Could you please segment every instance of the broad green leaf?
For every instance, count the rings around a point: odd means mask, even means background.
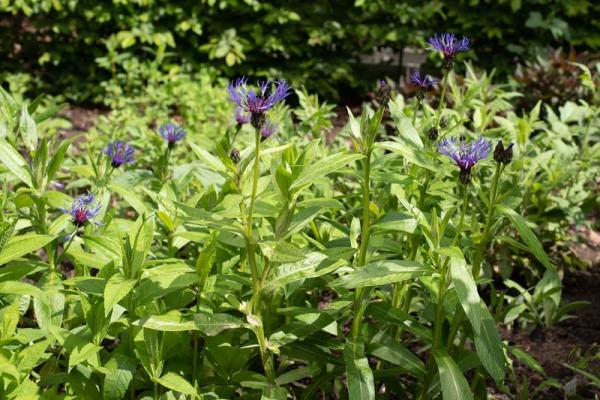
[[[44,298],[45,296],[44,292],[37,287],[28,283],[17,281],[6,281],[4,282],[0,282],[0,294],[28,295],[33,297]]]
[[[77,137],[76,135],[64,140],[63,140],[59,146],[55,151],[53,155],[48,164],[47,172],[47,176],[48,182],[52,180],[62,164],[66,153],[69,147],[72,143]]]
[[[112,276],[108,281],[104,289],[104,304],[105,316],[108,316],[111,312],[114,306],[128,294],[132,291],[136,284],[136,280],[132,279],[125,279],[122,274],[119,273]]]
[[[346,260],[339,260],[331,259],[322,253],[314,252],[309,254],[302,260],[297,262],[282,264],[274,268],[272,272],[269,276],[263,289],[269,291],[281,288],[286,285],[299,280],[321,276],[331,272],[346,264]]]
[[[424,146],[420,137],[417,131],[413,125],[409,117],[405,115],[397,102],[391,101],[389,104],[389,109],[395,124],[401,136],[407,139],[419,149],[423,149]]]
[[[467,270],[466,262],[459,249],[455,247],[447,250],[453,250],[450,260],[450,269],[452,281],[461,305],[476,334],[480,333],[482,329],[482,319],[480,304],[480,297],[478,293],[477,287],[470,271]]]
[[[124,398],[130,383],[136,370],[137,364],[135,360],[120,353],[113,353],[113,356],[108,360],[104,366],[107,371],[105,375],[103,386],[103,396],[104,400],[120,400]]]
[[[450,400],[472,400],[473,396],[468,383],[461,371],[452,358],[443,350],[436,350],[433,354],[437,364],[441,382],[443,398]]]
[[[212,314],[204,313],[196,313],[194,316],[194,323],[197,329],[209,336],[214,336],[225,330],[247,327],[249,325],[240,319],[231,315],[223,313]]]
[[[401,326],[402,328],[418,337],[422,340],[430,344],[432,340],[432,334],[430,330],[423,327],[416,319],[406,312],[397,308],[392,307],[390,304],[380,302],[368,304],[365,314],[377,320],[396,325]]]
[[[478,293],[476,284],[472,276],[471,272],[467,270],[466,263],[459,248],[448,248],[439,250],[450,255],[450,265],[452,281],[461,305],[473,329],[474,340],[478,356],[482,364],[496,382],[500,382],[504,378],[505,372],[505,361],[501,338],[498,332],[495,322],[485,304],[481,299]]]
[[[372,286],[378,286],[395,283],[407,280],[432,273],[432,270],[415,261],[403,260],[384,260],[371,263],[337,279],[329,284],[333,287],[341,287],[349,289]]]
[[[417,377],[422,378],[426,377],[426,368],[424,363],[414,354],[391,337],[384,332],[386,331],[380,331],[373,339],[372,343],[367,347],[367,353],[398,366]]]
[[[439,169],[434,163],[431,158],[427,157],[426,153],[421,149],[409,142],[409,141],[398,139],[400,141],[388,141],[376,143],[376,147],[384,149],[400,155],[406,159],[409,162],[434,172],[438,171]]]
[[[22,106],[19,125],[19,129],[23,142],[30,152],[32,152],[36,149],[38,140],[37,127],[35,121],[31,117],[27,108],[24,103]]]
[[[191,142],[190,145],[195,154],[212,170],[218,172],[225,172],[229,169],[217,158],[201,147]]]
[[[193,320],[182,316],[179,311],[174,310],[166,314],[146,317],[134,322],[133,325],[140,326],[147,329],[166,332],[175,332],[197,330],[197,329]]]
[[[31,175],[28,170],[26,161],[22,157],[6,140],[0,139],[0,161],[7,167],[9,171],[29,187],[33,187]]]
[[[0,266],[10,261],[37,250],[55,239],[55,237],[50,235],[28,234],[12,237],[0,254]]]
[[[17,297],[13,302],[0,310],[0,339],[5,340],[9,339],[15,334],[20,317],[19,311],[20,301],[20,297]]]
[[[1,255],[4,248],[12,236],[17,221],[16,219],[12,221],[4,220],[0,220],[0,253]]]
[[[158,383],[167,388],[184,394],[195,396],[196,392],[195,388],[184,378],[179,375],[172,372],[168,372],[162,376],[158,379]]]
[[[357,342],[347,341],[344,348],[344,358],[346,365],[347,381],[349,400],[375,400],[375,394],[373,374],[368,361],[364,354],[364,344]]]
[[[129,234],[129,239],[133,249],[133,254],[131,262],[131,277],[135,277],[142,268],[144,264],[144,262],[151,247],[154,233],[154,221],[153,217],[147,217],[140,215],[133,226]]]
[[[118,194],[140,215],[149,215],[150,212],[144,203],[141,196],[126,188],[122,186],[115,183],[110,184],[111,189]]]
[[[292,184],[290,188],[291,190],[298,189],[311,184],[317,179],[322,177],[339,169],[352,162],[362,158],[362,155],[352,154],[337,153],[319,160],[303,170],[298,177]]]
[[[527,222],[524,218],[513,210],[503,205],[498,205],[497,208],[502,214],[509,218],[519,233],[520,236],[528,247],[530,252],[534,255],[539,262],[547,268],[554,271],[555,267],[544,250],[542,245],[532,230],[528,227]]]
[[[44,293],[44,297],[34,297],[33,302],[34,310],[39,327],[44,330],[48,330],[52,326],[60,327],[62,323],[63,317],[65,310],[65,301],[66,297],[62,291],[64,289],[61,278],[60,273],[53,271],[49,271],[38,283],[41,287]]]

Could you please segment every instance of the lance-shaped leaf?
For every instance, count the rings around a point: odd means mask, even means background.
[[[337,279],[330,284],[333,287],[341,287],[349,289],[356,288],[374,286],[378,286],[395,283],[407,280],[432,273],[432,270],[415,261],[403,260],[383,260],[371,263]]]

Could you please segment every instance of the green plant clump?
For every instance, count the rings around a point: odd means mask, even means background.
[[[466,63],[464,78],[454,71],[457,53],[468,51],[471,42],[446,34],[429,39],[432,47],[444,55],[440,79],[413,75],[420,94],[410,103],[381,82],[375,103],[365,105],[327,145],[324,139],[331,126],[331,107],[297,86],[300,108],[292,109],[285,103],[294,90],[284,81],[265,81],[256,86],[242,78],[226,84],[200,72],[194,85],[186,77],[148,82],[147,90],[134,97],[111,96],[113,111],[100,117],[88,132],[65,135],[65,119],[56,118],[52,99],[30,101],[1,89],[0,117],[0,315],[0,399],[318,399],[485,399],[490,391],[527,399],[514,365],[515,360],[540,368],[526,352],[502,340],[497,323],[548,326],[560,322],[572,309],[560,302],[560,269],[546,251],[549,243],[598,206],[600,99],[589,70],[581,65],[583,83],[595,94],[592,101],[569,102],[557,109],[542,103],[517,116],[513,101],[522,95],[492,82],[492,77]],[[433,108],[424,92],[439,85],[441,95]],[[99,2],[90,15],[105,7]]]

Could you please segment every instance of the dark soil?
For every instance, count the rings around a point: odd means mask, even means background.
[[[530,331],[507,330],[504,326],[501,330],[502,337],[511,344],[516,345],[530,354],[543,366],[548,378],[558,379],[563,385],[576,378],[577,394],[583,399],[593,399],[595,395],[600,395],[600,390],[589,387],[585,378],[575,373],[562,364],[575,365],[582,356],[594,354],[600,350],[600,265],[593,265],[589,270],[566,270],[563,282],[563,298],[564,302],[587,301],[591,304],[579,309],[572,314],[576,317],[561,322],[555,326],[547,329],[537,329]],[[523,365],[518,365],[519,381],[526,375],[530,390],[534,389],[546,379]],[[565,398],[564,391],[553,388],[548,388],[541,391],[535,398],[550,400],[561,400]],[[600,362],[596,361],[588,366],[588,370],[600,371]]]

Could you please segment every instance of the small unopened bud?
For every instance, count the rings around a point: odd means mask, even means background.
[[[498,163],[502,163],[503,161],[503,157],[505,149],[502,141],[500,139],[497,144],[494,150],[493,156],[494,160]]]
[[[391,89],[388,84],[384,81],[382,80],[379,81],[379,86],[376,93],[376,99],[380,107],[385,107],[390,99],[391,95]]]
[[[429,130],[428,137],[431,141],[434,141],[438,139],[439,133],[438,129],[435,127],[433,127]]]
[[[235,148],[233,148],[230,153],[230,158],[233,162],[233,163],[237,164],[240,160],[241,159],[239,150]]]
[[[503,162],[504,164],[508,164],[512,161],[513,155],[513,143],[510,143],[506,149],[505,150],[503,156]]]
[[[447,120],[445,117],[441,117],[439,124],[440,128],[444,129],[447,128],[448,125]]]
[[[505,148],[502,142],[503,141],[499,141],[495,148],[493,156],[494,160],[498,163],[508,164],[512,161],[513,155],[513,143],[511,143]]]

